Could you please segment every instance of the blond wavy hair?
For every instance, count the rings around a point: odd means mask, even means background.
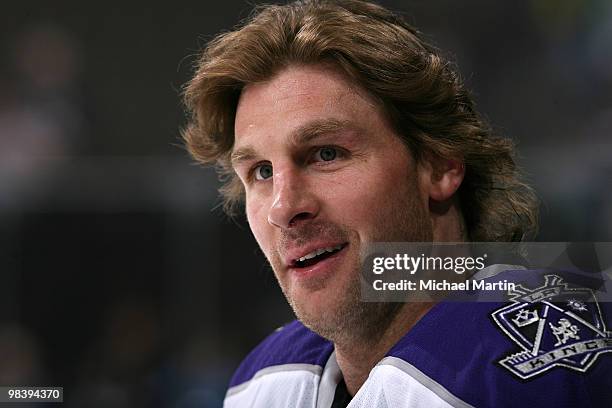
[[[234,121],[238,100],[245,85],[266,80],[285,67],[292,64],[334,63],[353,81],[379,101],[395,129],[417,160],[422,160],[425,156],[463,160],[466,170],[464,180],[458,192],[468,236],[471,241],[520,241],[532,236],[537,228],[538,202],[533,190],[522,181],[514,157],[514,146],[509,139],[496,136],[475,109],[474,103],[453,66],[412,27],[399,16],[376,4],[352,0],[313,0],[258,7],[252,16],[234,30],[217,36],[204,49],[197,64],[194,76],[184,87],[184,102],[190,118],[182,134],[190,153],[199,163],[217,165],[224,182],[221,192],[226,212],[233,214],[244,198],[243,186],[232,169],[229,159],[234,142]]]

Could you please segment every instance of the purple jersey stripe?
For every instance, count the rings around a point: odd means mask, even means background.
[[[270,335],[251,352],[241,364],[234,375],[230,383],[230,388],[250,380],[261,369],[273,366],[287,364],[310,364],[324,366],[333,350],[333,344],[316,334],[307,328],[297,320],[288,324]]]

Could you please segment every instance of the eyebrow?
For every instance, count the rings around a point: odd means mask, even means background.
[[[294,130],[289,137],[290,144],[297,146],[309,143],[328,134],[355,128],[349,122],[333,118],[316,120],[307,123]],[[254,149],[250,146],[244,146],[233,151],[230,158],[232,166],[235,167],[243,162],[253,160],[258,156]]]

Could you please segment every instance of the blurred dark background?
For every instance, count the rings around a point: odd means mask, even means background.
[[[251,6],[244,1],[125,4],[66,2],[5,2],[0,17],[0,278],[0,385],[63,385],[67,407],[219,407],[230,375],[245,353],[276,327],[293,318],[244,221],[231,222],[219,211],[214,172],[194,165],[182,147],[178,128],[185,123],[179,91],[189,77],[197,51],[217,32],[228,29],[250,13]],[[606,0],[442,1],[382,1],[384,5],[400,11],[457,62],[482,111],[498,131],[518,142],[521,163],[543,202],[540,241],[612,241],[612,3]]]

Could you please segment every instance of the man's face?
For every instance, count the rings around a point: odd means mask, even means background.
[[[245,186],[247,218],[255,238],[272,266],[281,287],[297,315],[308,327],[333,340],[352,332],[363,332],[389,314],[389,307],[359,302],[360,251],[366,244],[377,241],[431,241],[432,230],[428,209],[428,197],[420,181],[420,168],[392,128],[373,99],[349,81],[336,69],[323,65],[301,65],[286,68],[266,82],[249,85],[242,92],[236,113],[235,128],[236,137],[232,161],[234,168]]]

